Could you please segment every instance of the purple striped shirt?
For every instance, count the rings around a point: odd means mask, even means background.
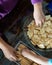
[[[0,19],[1,19],[11,11],[15,6],[18,0],[0,0]],[[38,2],[41,2],[43,0],[31,0],[32,4],[34,4]]]
[[[6,15],[14,8],[17,3],[18,0],[0,0],[0,19],[1,19]]]

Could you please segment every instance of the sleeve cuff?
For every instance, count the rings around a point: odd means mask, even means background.
[[[31,0],[31,3],[33,4],[44,1],[42,0]]]

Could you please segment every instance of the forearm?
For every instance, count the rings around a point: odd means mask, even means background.
[[[0,49],[4,50],[4,48],[8,45],[0,36]]]
[[[28,50],[23,50],[22,53],[22,55],[29,59],[30,59],[35,62],[42,65],[48,65],[48,59],[41,56],[39,56],[36,54],[35,54]]]
[[[1,48],[6,58],[11,61],[17,61],[18,59],[16,54],[16,50],[5,42],[1,37],[0,40],[0,50]]]

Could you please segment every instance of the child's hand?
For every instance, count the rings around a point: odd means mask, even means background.
[[[17,61],[18,59],[17,55],[18,57],[18,55],[15,49],[10,46],[1,38],[0,39],[0,48],[3,52],[6,58],[10,60],[11,61]]]
[[[37,26],[41,26],[44,22],[45,21],[45,17],[42,11],[34,11],[33,15],[35,20],[35,22]]]
[[[4,47],[3,52],[6,58],[11,61],[17,61],[17,58],[16,51],[14,50],[15,49],[10,46],[8,45]]]
[[[42,10],[42,6],[41,3],[38,3],[34,5],[34,11],[33,15],[35,20],[35,22],[37,26],[41,26],[42,24],[43,22],[44,24],[45,18],[44,14]]]

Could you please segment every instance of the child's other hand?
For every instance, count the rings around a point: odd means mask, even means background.
[[[44,13],[41,11],[34,11],[33,15],[35,20],[35,22],[37,26],[40,26],[44,23],[45,19]]]
[[[35,22],[37,26],[41,26],[44,22],[45,21],[45,17],[43,12],[41,3],[38,3],[34,5],[34,11],[33,16],[35,20]]]

